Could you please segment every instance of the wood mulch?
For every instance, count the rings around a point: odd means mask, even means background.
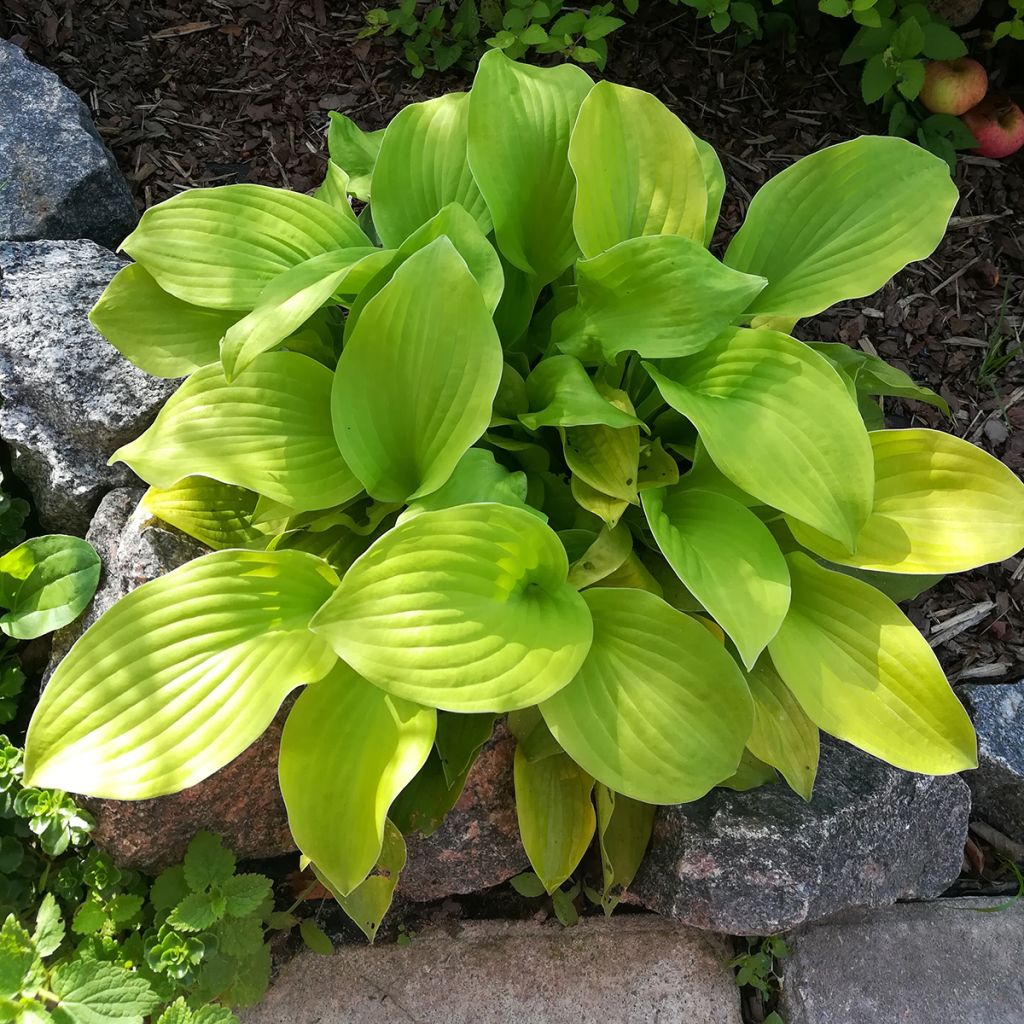
[[[309,191],[324,174],[326,112],[337,108],[369,128],[381,126],[404,104],[469,84],[464,71],[411,80],[395,39],[357,40],[366,4],[306,0],[4,0],[0,31],[54,70],[83,97],[131,183],[141,208],[188,187],[249,180]],[[1024,476],[1024,358],[1019,354],[1024,324],[1024,151],[1006,162],[961,157],[956,178],[962,197],[944,242],[932,257],[907,269],[878,294],[844,304],[800,326],[803,337],[843,341],[882,356],[945,396],[955,414],[951,423],[929,406],[891,401],[886,410],[890,426],[914,424],[948,429],[982,446]],[[721,153],[730,187],[717,244],[732,233],[759,184],[803,154],[863,132],[884,131],[881,115],[862,106],[855,70],[837,66],[843,41],[830,24],[795,56],[774,45],[735,50],[730,39],[698,30],[688,9],[647,2],[644,17],[616,34],[606,77],[656,93]],[[911,615],[930,639],[952,680],[1004,681],[1024,676],[1024,560],[1018,558],[946,580],[911,607]],[[1006,65],[990,67],[994,82],[1015,92],[1020,85]]]

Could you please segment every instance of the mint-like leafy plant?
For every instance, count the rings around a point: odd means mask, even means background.
[[[708,251],[726,183],[716,154],[650,94],[592,79],[577,66],[536,69],[494,51],[482,58],[472,90],[408,106],[382,132],[364,133],[340,115],[332,122],[328,176],[314,197],[249,184],[188,191],[148,211],[123,247],[137,261],[117,274],[92,314],[94,323],[132,362],[158,376],[189,375],[144,435],[113,454],[150,484],[145,504],[156,514],[217,550],[133,591],[88,630],[56,671],[30,724],[26,782],[118,799],[148,798],[194,785],[238,755],[269,725],[289,692],[302,688],[284,726],[279,775],[293,835],[319,876],[372,935],[405,857],[398,828],[435,828],[500,713],[519,740],[514,773],[523,842],[545,890],[556,892],[598,834],[609,909],[636,869],[655,805],[695,800],[717,785],[750,786],[778,772],[809,798],[822,729],[909,771],[950,774],[975,765],[975,734],[929,646],[895,603],[947,574],[1008,557],[1024,545],[1024,486],[1006,467],[958,437],[928,429],[883,430],[879,394],[945,403],[878,359],[838,345],[800,343],[787,333],[797,320],[872,291],[938,245],[958,195],[941,160],[899,138],[862,137],[800,160],[763,186],[720,261]],[[356,217],[349,196],[369,204]]]

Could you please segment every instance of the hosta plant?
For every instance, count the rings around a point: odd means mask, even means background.
[[[531,68],[494,51],[482,58],[472,90],[408,106],[381,132],[364,133],[340,115],[333,120],[328,176],[314,197],[249,184],[188,191],[148,211],[123,248],[136,261],[117,274],[93,312],[93,322],[122,353],[151,374],[188,377],[144,434],[112,455],[148,482],[147,508],[216,550],[129,594],[87,631],[56,671],[30,724],[25,769],[29,784],[133,800],[179,791],[210,775],[255,741],[295,690],[281,744],[280,781],[295,841],[348,911],[372,936],[405,857],[402,831],[435,829],[501,714],[516,737],[515,784],[524,846],[545,889],[556,892],[598,836],[607,909],[637,868],[655,805],[695,800],[717,785],[750,786],[778,773],[809,798],[823,730],[909,771],[950,774],[975,765],[975,735],[928,644],[895,603],[943,575],[1008,557],[1024,544],[1024,486],[1002,464],[950,433],[883,428],[879,394],[945,403],[878,359],[839,345],[800,342],[788,334],[797,320],[872,291],[938,245],[958,195],[941,160],[901,139],[864,137],[799,160],[761,188],[721,260],[708,252],[726,182],[717,155],[650,94],[592,79],[579,67]]]

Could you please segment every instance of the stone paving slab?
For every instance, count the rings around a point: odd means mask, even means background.
[[[1024,1024],[1024,901],[998,913],[980,913],[970,908],[998,906],[999,899],[947,899],[925,904],[902,904],[881,910],[849,912],[796,931],[790,936],[793,953],[784,963],[784,980],[780,1011],[786,1024]]]
[[[727,962],[733,951],[724,940],[653,917],[624,915],[607,920],[590,918],[567,930],[556,923],[478,921],[459,923],[456,935],[434,927],[417,934],[410,945],[344,946],[328,958],[304,951],[284,967],[260,1005],[242,1014],[243,1024],[685,1024],[741,1024],[739,992]]]

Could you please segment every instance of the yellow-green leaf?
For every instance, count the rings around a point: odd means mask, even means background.
[[[151,514],[214,549],[265,546],[269,538],[266,532],[253,525],[252,520],[257,500],[255,492],[200,476],[186,477],[167,489],[149,488],[143,498],[142,504]]]
[[[620,901],[640,866],[650,840],[656,807],[617,793],[599,783],[595,787],[595,800],[597,811],[597,828],[601,855],[603,883],[602,906],[606,915],[610,915]]]

